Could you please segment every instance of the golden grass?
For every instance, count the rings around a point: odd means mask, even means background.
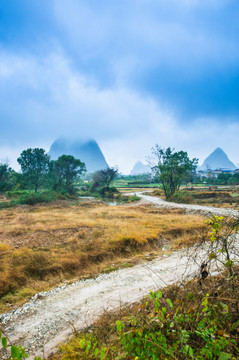
[[[26,294],[41,290],[50,286],[54,286],[66,279],[72,279],[95,275],[107,268],[114,262],[117,267],[122,263],[133,261],[133,263],[139,261],[139,256],[149,252],[158,254],[166,242],[170,243],[172,247],[177,248],[195,241],[197,232],[205,227],[204,219],[199,216],[183,214],[181,210],[165,210],[148,207],[134,207],[122,206],[112,207],[97,203],[86,203],[73,205],[65,204],[28,207],[27,206],[1,211],[0,224],[0,294],[3,303],[9,302],[9,293],[12,304],[15,293],[17,300],[21,300],[27,287]]]

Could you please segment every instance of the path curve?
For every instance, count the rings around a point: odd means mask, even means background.
[[[219,216],[223,216],[238,217],[239,219],[239,211],[234,209],[224,208],[211,207],[207,206],[192,204],[181,204],[167,201],[162,199],[163,198],[147,195],[145,195],[145,192],[137,192],[135,193],[131,193],[140,197],[141,199],[140,203],[147,204],[152,204],[158,207],[169,209],[176,208],[178,208],[186,210],[186,212],[191,213],[199,213],[203,215],[210,216],[214,215]]]

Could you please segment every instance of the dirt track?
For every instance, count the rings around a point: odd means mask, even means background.
[[[138,300],[148,293],[152,289],[156,289],[177,281],[182,280],[182,277],[198,271],[199,266],[195,263],[191,261],[190,266],[187,266],[187,273],[185,273],[185,269],[188,258],[180,252],[167,257],[158,258],[151,262],[139,265],[132,268],[124,269],[105,275],[101,275],[95,279],[91,279],[72,284],[59,289],[54,294],[54,290],[49,293],[43,294],[44,297],[36,300],[30,305],[25,305],[25,310],[19,309],[17,313],[5,318],[6,325],[6,332],[13,343],[22,343],[28,350],[31,355],[35,354],[42,355],[48,356],[54,352],[58,344],[66,340],[68,336],[72,334],[74,327],[78,330],[91,325],[102,312],[119,307],[128,303],[132,303]]]
[[[161,197],[150,196],[150,192],[149,191],[149,195],[145,195],[144,196],[142,192],[136,192],[138,193],[133,193],[131,194],[135,194],[140,197],[141,197],[141,203],[148,204],[152,204],[158,207],[169,209],[172,208],[179,208],[183,209],[188,213],[199,213],[203,215],[210,216],[215,215],[220,216],[224,216],[239,217],[239,212],[238,210],[223,208],[205,206],[201,205],[189,204],[180,204],[172,202],[168,202],[160,198]]]

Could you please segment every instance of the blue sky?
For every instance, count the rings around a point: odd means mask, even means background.
[[[144,161],[155,144],[187,151],[191,157],[200,157],[200,162],[219,145],[225,150],[233,162],[239,163],[238,147],[239,127],[239,24],[238,20],[239,2],[230,0],[42,0],[0,0],[0,157],[3,161],[7,156],[15,167],[16,158],[24,148],[40,146],[48,150],[52,142],[59,137],[91,137],[98,141],[110,165],[118,165],[121,171],[128,172],[137,160]]]

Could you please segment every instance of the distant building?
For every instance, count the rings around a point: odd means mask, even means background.
[[[208,178],[219,178],[217,177],[221,174],[229,174],[233,175],[237,173],[239,173],[239,169],[234,170],[226,168],[221,168],[213,170],[209,169],[202,171],[204,170],[199,170],[197,173],[197,175],[201,178],[205,177]]]

